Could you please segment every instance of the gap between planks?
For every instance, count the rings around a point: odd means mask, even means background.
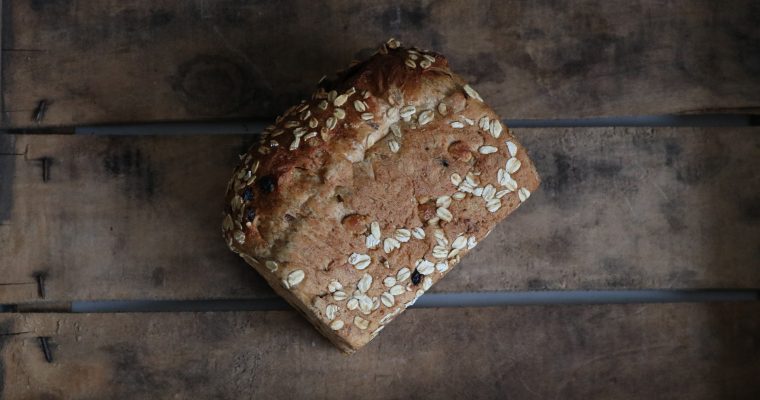
[[[760,126],[760,116],[751,114],[690,114],[688,115],[666,115],[626,116],[570,119],[503,119],[504,124],[511,128],[557,128],[561,127],[572,128],[597,127],[733,127]],[[0,133],[15,134],[54,133],[62,134],[71,133],[81,135],[199,135],[218,134],[249,134],[261,132],[272,121],[266,120],[233,120],[231,121],[142,123],[127,124],[93,125],[32,129],[14,129],[0,130]]]
[[[526,291],[475,293],[431,293],[420,298],[413,308],[437,308],[490,307],[532,305],[581,305],[604,304],[688,303],[733,302],[760,301],[760,290],[613,290],[577,291]],[[0,306],[0,312],[58,312],[91,313],[160,312],[252,311],[269,311],[290,309],[286,302],[279,298],[245,300],[231,299],[203,300],[125,300],[75,301],[70,303],[44,302]]]
[[[697,114],[693,115],[673,115],[629,116],[571,119],[503,119],[504,124],[511,128],[592,127],[731,127],[754,126],[760,125],[760,119],[756,115],[733,114]],[[204,134],[235,134],[258,133],[271,123],[269,121],[241,121],[237,122],[182,123],[132,124],[101,126],[85,126],[74,128],[74,134],[93,135],[143,135],[168,134],[172,135],[181,134],[187,135]]]

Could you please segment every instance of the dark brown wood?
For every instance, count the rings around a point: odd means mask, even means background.
[[[564,129],[517,129],[543,178],[542,186],[523,207],[497,228],[433,291],[444,292],[556,289],[637,289],[760,288],[757,245],[760,240],[760,181],[756,178],[760,160],[760,131],[756,128],[587,128]],[[0,172],[4,180],[12,176],[10,202],[4,202],[0,208],[7,217],[0,222],[0,275],[4,282],[33,282],[35,273],[46,273],[46,300],[267,298],[274,296],[262,279],[239,258],[227,250],[219,230],[224,189],[238,154],[246,148],[252,137],[234,136],[148,137],[103,137],[15,135],[14,152],[26,154],[5,159],[15,160]],[[0,288],[0,303],[40,301],[35,285]],[[49,181],[42,181],[42,158],[50,158]]]
[[[759,111],[760,69],[758,48],[760,9],[753,0],[735,0],[726,2],[678,0],[668,2],[584,0],[570,5],[557,1],[455,1],[400,4],[386,0],[374,1],[371,6],[351,1],[316,2],[301,0],[282,2],[139,0],[103,0],[85,6],[69,0],[43,1],[8,0],[3,2],[3,126],[12,128],[142,121],[272,117],[311,91],[318,78],[348,64],[352,59],[364,57],[389,36],[448,55],[455,70],[468,78],[504,118],[546,118],[653,114],[726,110]],[[41,105],[45,105],[44,115],[37,115]]]
[[[565,129],[522,129],[517,131],[544,180],[535,198],[492,233],[450,278],[440,282],[441,290],[453,285],[475,289],[487,282],[488,290],[509,289],[755,288],[760,287],[760,255],[757,244],[760,240],[760,181],[756,172],[760,161],[760,128],[609,128],[593,129],[569,128]]]
[[[316,398],[345,399],[432,398],[643,399],[757,399],[760,394],[760,341],[760,305],[754,304],[686,304],[522,307],[479,309],[412,309],[387,327],[370,345],[352,356],[344,356],[294,312],[115,314],[37,314],[0,316],[0,333],[29,332],[13,336],[0,336],[0,388],[4,399],[95,399],[252,398],[283,399]],[[48,337],[51,362],[46,361],[38,337]]]
[[[172,298],[258,297],[274,296],[263,280],[226,247],[221,237],[220,219],[224,192],[233,167],[238,161],[237,155],[249,146],[251,137],[117,137],[17,136],[15,145],[17,150],[28,149],[26,157],[15,157],[12,204],[3,204],[11,213],[0,228],[0,276],[10,281],[30,281],[35,273],[46,273],[46,300]],[[42,181],[42,158],[50,158],[50,180]],[[1,297],[4,302],[39,300],[36,291],[23,298]]]

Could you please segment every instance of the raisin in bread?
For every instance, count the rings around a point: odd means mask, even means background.
[[[223,233],[229,247],[257,270],[271,286],[341,349],[349,353],[363,346],[457,264],[464,255],[486,237],[496,224],[516,209],[539,186],[539,178],[524,149],[474,89],[449,70],[445,57],[432,52],[403,47],[391,38],[374,56],[343,71],[333,80],[323,79],[311,98],[289,109],[264,131],[259,142],[244,155],[228,187]]]

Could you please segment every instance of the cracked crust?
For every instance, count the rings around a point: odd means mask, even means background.
[[[323,80],[313,97],[287,110],[241,160],[228,187],[222,232],[229,246],[265,277],[269,284],[343,351],[352,352],[366,344],[388,323],[440,279],[501,220],[517,208],[539,185],[539,177],[523,148],[470,86],[450,71],[443,55],[400,47],[398,42],[390,39],[377,54],[339,74],[335,80]]]

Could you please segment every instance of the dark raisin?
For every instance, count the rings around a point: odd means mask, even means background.
[[[441,164],[445,167],[449,167],[449,163],[446,159],[442,159],[441,162]]]
[[[253,196],[253,191],[250,187],[246,187],[243,192],[242,196],[243,200],[247,202],[253,200],[254,194]]]
[[[411,280],[414,286],[420,283],[422,279],[422,274],[419,273],[417,269],[415,269],[412,274],[411,276]]]
[[[265,176],[261,178],[260,178],[258,182],[259,187],[263,192],[267,193],[271,193],[275,190],[276,184],[275,179],[271,176]]]
[[[254,220],[256,213],[255,215],[255,210],[251,208],[248,208],[246,212],[246,220],[250,222],[251,222]]]

